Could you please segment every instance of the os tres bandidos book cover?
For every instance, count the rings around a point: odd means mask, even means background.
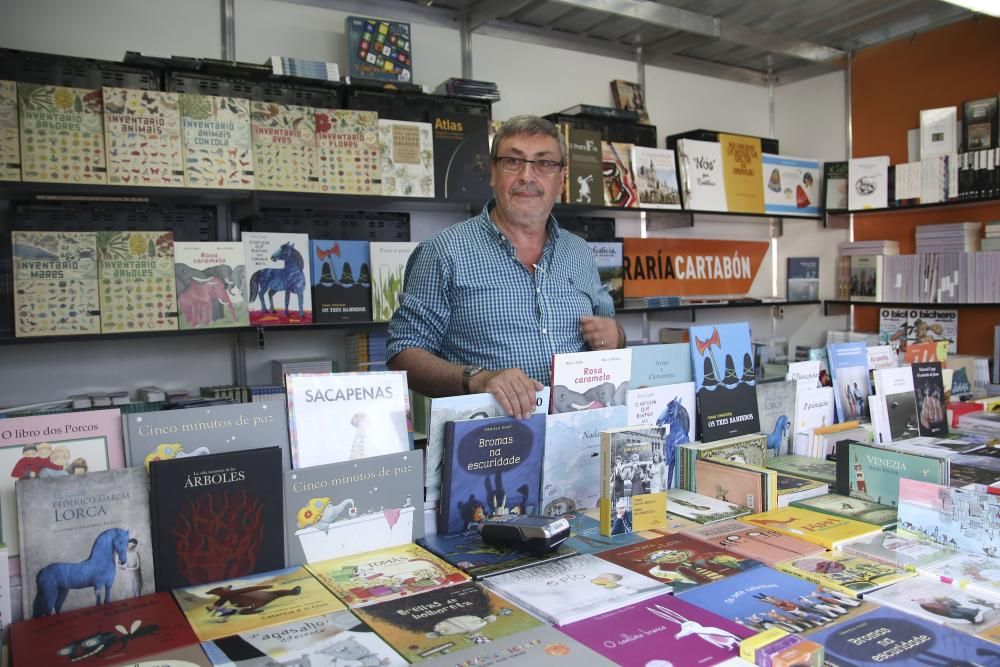
[[[691,354],[698,408],[699,431],[703,442],[710,442],[735,436],[760,432],[757,408],[756,386],[749,326],[746,322],[725,325],[695,326],[690,328]]]

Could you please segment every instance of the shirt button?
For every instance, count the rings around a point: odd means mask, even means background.
[[[547,329],[542,327],[541,332],[543,335],[547,334]]]
[[[539,293],[540,295],[540,288],[536,288],[536,293]]]

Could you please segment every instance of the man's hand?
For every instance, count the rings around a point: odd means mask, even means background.
[[[494,371],[485,370],[473,376],[470,381],[470,389],[472,393],[491,393],[508,414],[518,419],[525,419],[531,415],[536,406],[536,393],[542,389],[543,385],[525,374],[521,369],[513,368]]]
[[[597,316],[585,316],[580,318],[579,327],[580,333],[590,350],[600,350],[617,349],[623,346],[625,342],[622,330],[613,318],[609,318]]]

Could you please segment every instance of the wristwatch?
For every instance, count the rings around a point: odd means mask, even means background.
[[[463,391],[467,394],[471,393],[470,385],[472,377],[483,371],[485,369],[480,366],[470,365],[466,365],[463,367],[462,380]]]

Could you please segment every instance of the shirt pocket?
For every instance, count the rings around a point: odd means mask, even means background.
[[[578,279],[572,276],[558,277],[547,287],[549,300],[548,307],[558,313],[565,313],[576,318],[594,314],[594,309],[597,302],[597,296],[595,292],[597,287],[588,283],[583,283]],[[572,323],[575,328],[577,323],[575,318]]]

